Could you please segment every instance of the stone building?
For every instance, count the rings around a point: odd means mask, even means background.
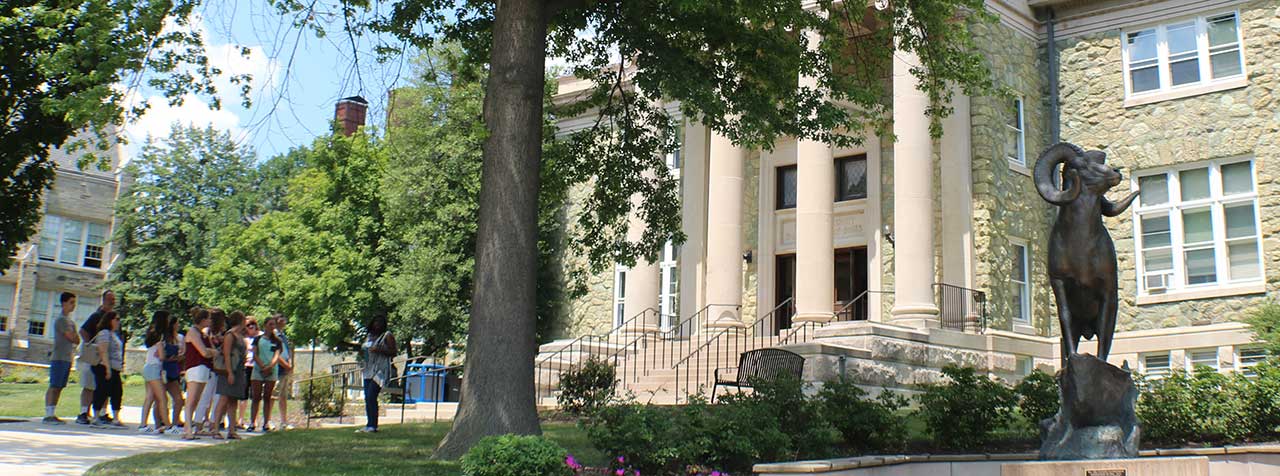
[[[1056,309],[1046,275],[1046,239],[1056,212],[1037,194],[1031,175],[1038,153],[1059,140],[1106,151],[1110,165],[1121,168],[1126,180],[1109,194],[1115,200],[1140,186],[1140,199],[1123,215],[1105,220],[1119,252],[1121,306],[1112,360],[1153,376],[1193,364],[1242,371],[1262,357],[1241,319],[1280,288],[1280,104],[1280,10],[1274,1],[1161,0],[1146,2],[1082,0],[990,0],[985,3],[1000,21],[971,26],[997,83],[1013,92],[1013,97],[956,97],[941,139],[930,140],[920,94],[907,72],[909,55],[895,55],[892,90],[895,143],[872,135],[861,149],[842,149],[811,141],[779,140],[772,151],[744,150],[666,104],[682,123],[682,148],[667,158],[673,174],[681,180],[683,228],[689,240],[677,249],[669,245],[659,261],[589,277],[588,294],[571,304],[561,340],[542,346],[539,380],[547,388],[558,363],[600,352],[643,370],[628,384],[633,390],[683,393],[709,383],[710,367],[733,367],[741,350],[778,345],[807,356],[806,378],[821,381],[844,373],[864,384],[905,388],[935,379],[945,363],[972,365],[1013,380],[1035,368],[1056,369],[1059,355]],[[567,96],[587,86],[574,78],[561,78],[560,94]],[[564,134],[590,123],[590,116],[561,120]],[[613,346],[584,346],[592,340]]]
[[[106,171],[90,166],[82,170],[76,165],[80,154],[54,149],[49,157],[57,166],[56,179],[44,195],[43,221],[32,241],[19,247],[13,265],[0,276],[0,358],[47,363],[53,342],[52,323],[61,312],[59,298],[62,291],[77,294],[78,305],[73,317],[81,323],[99,306],[101,289],[115,256],[109,241],[115,224],[115,201],[131,180],[122,172],[123,147],[117,146],[104,153],[107,159]]]

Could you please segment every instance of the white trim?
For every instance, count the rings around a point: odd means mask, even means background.
[[[1020,167],[1025,170],[1026,168],[1026,151],[1025,102],[1021,96],[1013,97],[1013,104],[1015,108],[1017,126],[1016,128],[1006,122],[1004,126],[1007,132],[1011,129],[1017,136],[1016,144],[1015,146],[1016,150],[1012,151],[1005,150],[1005,155],[1011,168]],[[1006,137],[1004,145],[1008,146]]]
[[[1086,35],[1111,31],[1136,25],[1147,24],[1164,21],[1170,18],[1195,15],[1235,7],[1249,2],[1246,0],[1167,0],[1165,1],[1131,2],[1119,2],[1097,9],[1069,11],[1062,9],[1055,28],[1055,39],[1060,41]],[[1039,28],[1041,41],[1047,39],[1047,32],[1042,22]]]
[[[1139,371],[1150,380],[1156,380],[1168,375],[1173,369],[1172,351],[1167,351],[1147,352],[1140,353],[1137,358]],[[1165,367],[1157,367],[1154,372],[1148,365],[1148,358],[1153,357],[1163,357],[1166,361]]]
[[[1185,367],[1189,372],[1193,372],[1196,365],[1203,365],[1211,367],[1216,371],[1221,371],[1221,360],[1218,347],[1205,347],[1203,348],[1186,349],[1185,354]],[[1198,364],[1195,362],[1194,355],[1199,352],[1208,352],[1213,351],[1213,356],[1212,365]]]
[[[612,318],[611,323],[611,328],[617,328],[629,317],[625,315],[625,293],[626,273],[630,268],[620,264],[616,264],[614,270],[613,297],[611,311]]]

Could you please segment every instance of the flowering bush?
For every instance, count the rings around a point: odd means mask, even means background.
[[[495,437],[486,437],[474,446],[460,459],[464,476],[570,476],[579,474],[568,465],[572,460],[564,449],[554,442],[539,436],[502,435]]]

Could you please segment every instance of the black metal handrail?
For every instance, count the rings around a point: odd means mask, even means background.
[[[636,373],[633,369],[637,364],[636,359],[622,360],[622,354],[626,351],[638,351],[641,340],[635,337],[653,330],[647,327],[644,317],[651,313],[657,315],[658,311],[652,308],[646,308],[602,335],[584,335],[575,339],[558,350],[535,363],[535,397],[539,399],[556,395],[551,380],[566,370],[574,368],[579,362],[566,364],[563,360],[565,353],[581,349],[588,346],[598,349],[603,348],[608,349],[604,356],[604,360],[611,360],[620,381],[627,382],[627,376]]]
[[[987,304],[986,293],[982,291],[944,283],[935,283],[934,287],[938,288],[940,327],[967,333],[966,323],[971,323],[977,333],[984,333],[987,327]],[[971,314],[974,318],[970,319]]]
[[[749,328],[730,327],[723,329],[709,338],[702,344],[671,367],[675,372],[675,399],[678,404],[682,395],[687,399],[693,384],[700,389],[707,384],[707,379],[715,368],[726,367],[736,364],[737,356],[744,351],[772,345],[778,340],[777,315],[782,310],[790,311],[794,299],[788,298],[773,308],[770,312],[753,322]],[[732,356],[733,362],[728,362],[726,356]]]
[[[677,356],[677,350],[684,342],[691,342],[691,338],[698,331],[706,328],[707,317],[713,308],[732,308],[739,311],[742,306],[735,304],[707,304],[702,308],[665,331],[658,333],[658,339],[653,343],[655,352],[648,352],[646,347],[643,374],[647,375],[653,370],[665,364],[670,364]],[[683,339],[688,336],[690,339]]]
[[[852,300],[844,304],[840,309],[835,312],[835,321],[840,322],[844,322],[860,320],[867,320],[871,312],[867,307],[869,298],[869,294],[892,294],[892,292],[875,290],[865,290]],[[862,303],[864,307],[858,308],[853,307],[859,303]],[[861,315],[856,311],[862,310]]]

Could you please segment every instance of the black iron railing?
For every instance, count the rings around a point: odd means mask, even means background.
[[[980,333],[985,332],[987,325],[987,301],[985,292],[944,283],[934,283],[937,290],[939,302],[939,320],[942,328],[963,332]]]
[[[793,312],[793,300],[789,298],[746,328],[727,327],[714,334],[671,367],[675,371],[674,380],[674,397],[677,403],[683,398],[687,400],[689,395],[701,393],[712,383],[715,368],[736,366],[738,357],[744,351],[776,345],[781,337],[777,319],[782,312]]]
[[[652,326],[658,322],[658,311],[648,307],[602,335],[585,335],[577,338],[545,357],[535,360],[535,396],[539,399],[555,396],[559,378],[562,373],[575,368],[585,362],[586,358],[594,357],[608,361],[613,365],[618,381],[625,382],[634,377],[639,370],[640,359],[626,358],[627,354],[633,355],[643,349],[646,340],[637,337],[653,330]],[[582,356],[577,353],[587,354]],[[652,320],[647,316],[653,316]]]
[[[892,294],[892,292],[873,290],[865,290],[852,300],[844,304],[840,309],[835,312],[835,321],[840,322],[867,320],[870,312],[869,307],[869,294]]]
[[[708,304],[693,314],[667,329],[657,334],[651,342],[647,339],[641,344],[643,355],[642,371],[635,374],[637,379],[642,372],[644,376],[659,368],[668,368],[678,358],[682,357],[679,351],[684,350],[693,342],[692,337],[700,331],[706,328],[709,316],[718,309],[732,309],[736,311],[741,309],[741,305],[725,304]]]

